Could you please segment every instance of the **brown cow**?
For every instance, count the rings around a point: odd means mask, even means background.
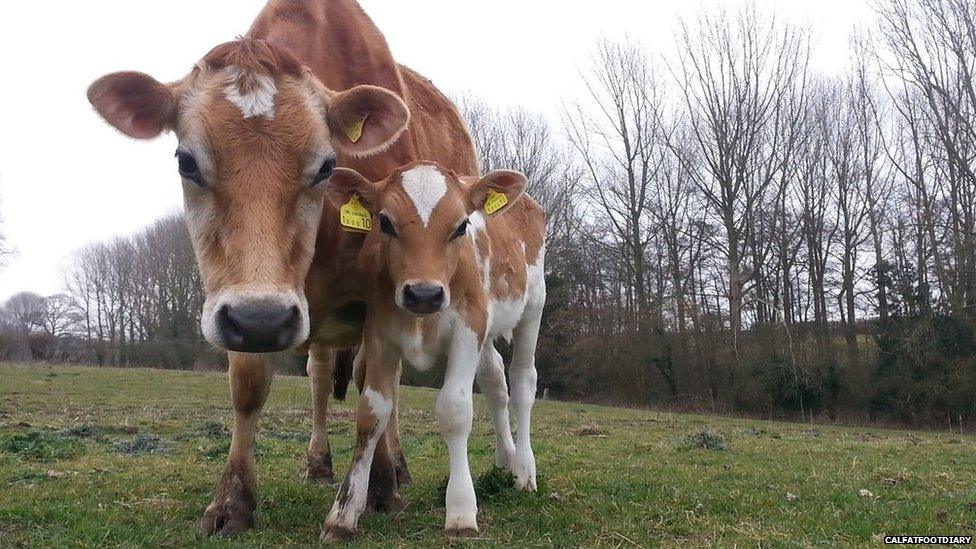
[[[535,462],[530,442],[530,415],[536,392],[535,350],[545,298],[544,261],[544,213],[534,200],[522,196],[527,180],[518,172],[494,171],[479,179],[462,180],[452,172],[433,163],[417,163],[401,169],[376,185],[348,169],[338,169],[327,184],[329,200],[340,206],[354,199],[368,209],[378,228],[370,231],[360,258],[360,269],[368,283],[366,330],[359,358],[366,365],[365,382],[357,413],[357,442],[351,466],[322,532],[325,542],[345,539],[352,535],[366,506],[370,467],[376,444],[381,440],[393,407],[401,358],[420,370],[428,369],[441,357],[447,356],[446,378],[437,400],[437,415],[449,451],[450,477],[446,494],[446,533],[450,536],[477,535],[477,504],[467,456],[467,441],[472,425],[472,387],[475,377],[487,398],[496,433],[496,464],[513,472],[519,490],[536,490]],[[513,443],[508,414],[508,392],[502,360],[493,343],[498,336],[513,339],[512,402],[516,416],[518,441]]]
[[[364,235],[339,230],[337,209],[322,199],[324,184],[336,166],[349,166],[379,181],[405,162],[431,158],[462,173],[477,173],[476,156],[469,136],[455,107],[426,80],[394,61],[383,36],[354,0],[270,0],[245,38],[215,47],[183,79],[166,85],[142,73],[126,72],[107,75],[90,86],[88,96],[95,109],[111,124],[130,137],[150,139],[169,129],[178,137],[177,161],[183,184],[187,219],[206,293],[201,328],[208,341],[229,351],[231,395],[235,412],[232,443],[227,466],[200,524],[205,533],[235,534],[252,526],[256,503],[253,446],[259,414],[270,388],[272,376],[265,353],[309,343],[308,371],[313,392],[313,427],[308,456],[307,478],[314,481],[332,482],[331,456],[325,424],[336,348],[359,344],[364,317],[363,288],[355,266]],[[394,453],[399,453],[394,406],[389,439],[379,441],[371,490],[372,504],[381,509],[400,505],[396,482],[407,480],[405,467],[394,469]]]

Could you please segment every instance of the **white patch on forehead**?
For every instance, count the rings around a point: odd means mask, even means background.
[[[412,168],[402,174],[402,186],[412,201],[425,228],[433,212],[437,205],[446,193],[447,189],[446,180],[443,174],[434,166],[425,165]]]
[[[233,104],[239,108],[245,119],[260,116],[274,117],[274,106],[277,89],[274,80],[270,75],[264,74],[250,73],[236,67],[227,68],[229,84],[224,89],[225,97]]]

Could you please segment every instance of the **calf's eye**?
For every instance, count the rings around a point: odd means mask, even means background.
[[[380,228],[382,232],[392,237],[396,237],[397,233],[395,229],[391,220],[384,214],[379,215],[380,224]]]
[[[451,238],[452,241],[465,235],[467,231],[469,224],[469,220],[465,219],[458,227],[452,235]]]

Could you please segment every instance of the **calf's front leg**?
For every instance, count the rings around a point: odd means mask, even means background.
[[[478,536],[476,496],[468,459],[468,439],[472,428],[473,414],[472,390],[479,357],[479,348],[475,333],[460,327],[459,332],[452,342],[444,384],[437,398],[437,417],[449,453],[450,473],[445,499],[446,507],[445,532],[448,537],[471,537]]]
[[[357,409],[357,437],[351,465],[338,491],[336,499],[322,530],[322,541],[333,542],[349,539],[356,531],[358,520],[366,508],[369,485],[374,456],[388,426],[393,409],[397,364],[400,357],[391,348],[379,348],[380,343],[371,343],[365,358],[367,365],[364,384]],[[395,473],[386,481],[395,486]],[[388,448],[381,448],[388,457]],[[393,472],[391,462],[387,471]]]
[[[254,524],[253,514],[256,507],[256,491],[254,445],[258,419],[271,385],[272,377],[271,369],[264,355],[248,354],[232,352],[228,354],[231,394],[234,411],[234,421],[231,446],[225,470],[216,488],[212,503],[207,507],[199,525],[202,532],[207,535],[219,534],[223,536],[230,536],[242,533]]]

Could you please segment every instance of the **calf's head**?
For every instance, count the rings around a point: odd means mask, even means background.
[[[371,239],[379,239],[380,260],[395,288],[394,301],[399,308],[417,315],[432,314],[446,309],[451,303],[451,282],[455,276],[462,247],[469,244],[476,231],[485,229],[485,214],[499,215],[523,194],[527,181],[521,173],[504,170],[493,171],[482,178],[460,178],[452,172],[432,163],[420,163],[401,168],[382,182],[372,183],[353,170],[338,168],[327,185],[328,197],[337,207],[349,203],[353,196],[368,209],[373,218]]]
[[[358,86],[342,93],[327,89],[288,52],[259,40],[246,38],[216,47],[183,79],[166,85],[142,73],[124,72],[105,75],[90,86],[87,97],[100,115],[123,134],[140,139],[151,139],[170,129],[177,136],[176,165],[182,179],[186,216],[206,294],[201,324],[204,337],[215,346],[242,352],[272,352],[298,345],[308,337],[308,312],[303,286],[314,252],[325,184],[336,166],[337,154],[363,158],[381,151],[399,137],[408,124],[409,114],[403,101],[389,91],[374,86]]]

